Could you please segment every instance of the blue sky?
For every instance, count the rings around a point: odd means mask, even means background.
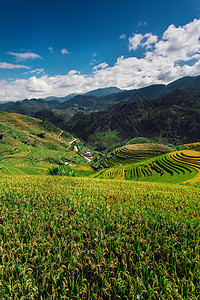
[[[166,1],[148,0],[139,1],[131,0],[118,1],[110,0],[104,1],[58,0],[54,1],[50,0],[25,0],[0,0],[0,101],[20,100],[25,98],[46,97],[51,95],[62,96],[75,92],[86,92],[93,89],[111,86],[116,86],[123,89],[129,89],[141,87],[156,83],[167,83],[180,77],[200,75],[200,66],[199,62],[200,52],[200,0],[170,0]]]

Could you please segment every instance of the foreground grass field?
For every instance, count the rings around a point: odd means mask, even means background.
[[[85,178],[34,176],[0,176],[0,207],[0,299],[176,299],[200,299],[200,240],[199,236],[200,228],[200,190],[192,186],[183,186],[153,183],[113,180],[102,180]]]

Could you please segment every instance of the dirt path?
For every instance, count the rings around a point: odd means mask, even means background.
[[[85,158],[88,163],[92,161],[92,160],[82,154],[80,155]]]
[[[88,163],[92,161],[92,160],[80,153],[80,154]],[[70,144],[67,149],[68,151],[70,147],[71,147],[72,143],[76,141],[77,139],[76,138],[68,143]],[[78,148],[75,144],[74,147],[74,151],[78,152]]]
[[[68,151],[71,146],[71,144],[77,140],[76,138],[69,142],[70,145],[68,146],[67,151]],[[77,151],[78,151],[78,150],[77,149]]]
[[[59,139],[61,135],[63,132],[63,130],[60,130],[62,131],[58,134],[57,138]]]

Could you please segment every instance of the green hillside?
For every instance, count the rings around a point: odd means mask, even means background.
[[[91,113],[79,113],[69,120],[64,129],[74,134],[80,138],[94,146],[96,150],[101,150],[105,143],[104,140],[107,135],[115,132],[115,137],[112,144],[112,138],[110,141],[110,149],[125,144],[129,140],[139,137],[144,137],[156,142],[174,145],[198,141],[200,140],[200,112],[200,100],[191,94],[181,90],[176,90],[168,94],[158,98],[129,101],[122,101],[108,109],[103,111]],[[116,144],[117,139],[119,144],[117,146]]]
[[[93,167],[101,170],[94,175],[95,178],[114,179],[122,179],[131,180],[170,183],[200,184],[200,143],[187,144],[182,146],[183,150],[175,151],[169,147],[164,145],[148,143],[143,144],[127,145],[117,149],[93,163]]]
[[[48,174],[50,168],[58,168],[60,173],[67,174],[71,174],[74,172],[72,168],[73,164],[82,163],[84,164],[85,160],[76,150],[75,152],[73,146],[70,147],[70,142],[74,139],[72,135],[67,132],[61,130],[48,122],[22,115],[11,113],[0,112],[0,174]],[[82,173],[90,174],[92,170],[88,165]],[[71,166],[65,166],[67,161]],[[76,166],[77,172],[81,173],[77,167]]]
[[[106,155],[97,154],[91,163],[88,162],[92,159],[84,158],[84,153],[90,150],[68,133],[56,127],[51,123],[19,114],[0,112],[0,174],[13,174],[17,175],[24,174],[34,175],[43,174],[56,174],[74,176],[92,176],[96,178],[136,180],[143,181],[159,182],[178,183],[189,183],[198,184],[199,180],[200,160],[199,152],[200,148],[199,143],[188,144],[180,147],[184,150],[174,151],[174,149],[165,145],[154,143],[128,144],[114,150]],[[73,140],[73,145],[70,144]]]

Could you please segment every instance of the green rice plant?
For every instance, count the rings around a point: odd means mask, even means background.
[[[100,158],[99,164],[103,165],[105,168],[114,167],[120,165],[135,163],[145,160],[153,158],[168,152],[172,151],[173,149],[167,146],[159,144],[147,143],[143,144],[126,145],[115,150],[108,154],[106,158],[105,158],[102,162]]]
[[[200,287],[199,233],[200,229],[200,190],[192,186],[183,186],[130,181],[110,180],[104,180],[58,176],[0,176],[0,205],[0,294],[2,299],[162,299],[199,299]]]

